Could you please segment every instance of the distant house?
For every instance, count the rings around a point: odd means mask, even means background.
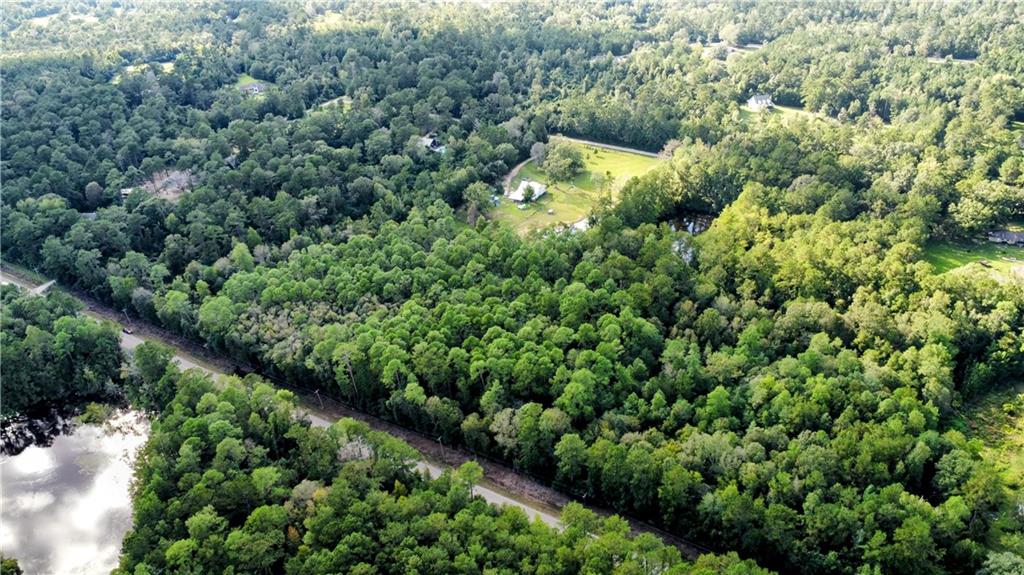
[[[755,111],[761,111],[770,108],[774,105],[770,96],[765,94],[756,94],[750,98],[747,102],[749,108]]]
[[[988,241],[996,243],[1003,243],[1018,246],[1024,246],[1024,232],[1016,232],[1005,230],[989,232],[988,237]]]
[[[511,200],[517,202],[526,202],[527,190],[532,190],[532,195],[531,200],[536,200],[545,194],[547,189],[545,185],[535,181],[523,180],[514,191],[509,192],[507,197]]]
[[[264,84],[257,82],[254,83],[246,84],[240,87],[243,92],[248,95],[257,95],[262,93],[265,89]]]
[[[446,151],[446,146],[442,145],[437,139],[435,134],[431,133],[421,137],[419,142],[421,146],[436,153],[444,154]]]
[[[129,187],[120,189],[120,194],[122,198],[128,198],[134,190],[138,188],[138,186],[134,186],[136,187]]]

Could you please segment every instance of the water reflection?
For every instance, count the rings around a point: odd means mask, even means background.
[[[687,210],[684,210],[677,213],[676,217],[669,220],[669,224],[674,231],[685,231],[693,235],[697,235],[707,230],[715,219],[715,215],[706,213]]]
[[[96,574],[109,572],[116,566],[123,536],[131,525],[130,486],[135,458],[149,432],[149,423],[140,413],[132,411],[120,411],[104,425],[80,425],[69,434],[56,437],[49,447],[30,446],[19,454],[0,461],[0,510],[0,547],[5,555],[17,558],[26,573]]]
[[[31,445],[37,445],[43,447],[50,446],[55,438],[70,432],[74,423],[72,417],[76,412],[81,411],[77,407],[63,406],[59,408],[42,409],[33,413],[10,418],[0,422],[0,456],[11,456],[19,454]]]

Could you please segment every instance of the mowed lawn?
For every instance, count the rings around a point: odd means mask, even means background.
[[[933,242],[925,247],[924,259],[935,267],[939,274],[962,268],[966,270],[974,269],[987,271],[996,279],[1007,281],[1016,279],[1018,281],[1024,280],[1024,248],[986,242],[975,243]]]
[[[235,88],[241,88],[247,85],[257,83],[262,83],[265,85],[270,84],[267,82],[262,82],[258,80],[247,74],[243,73],[237,79],[235,83]]]
[[[603,196],[610,201],[616,201],[620,190],[629,179],[646,173],[661,163],[662,159],[633,153],[606,149],[579,143],[570,143],[583,151],[585,164],[584,171],[571,181],[553,183],[531,159],[511,181],[511,188],[515,189],[523,179],[541,182],[548,186],[547,193],[538,200],[527,204],[525,209],[520,209],[518,204],[503,197],[500,205],[492,209],[491,218],[505,222],[521,234],[555,225],[570,225],[587,217],[592,209]]]
[[[755,111],[751,109],[744,103],[740,108],[741,120],[748,121],[760,116],[777,116],[787,122],[799,118],[824,119],[825,117],[820,114],[797,107],[776,104],[770,109],[763,111]]]

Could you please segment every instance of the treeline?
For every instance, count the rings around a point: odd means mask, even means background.
[[[101,323],[78,314],[81,306],[72,298],[58,292],[40,296],[32,295],[12,285],[2,285],[0,289],[0,351],[3,367],[3,399],[0,403],[0,415],[8,417],[26,414],[34,409],[48,410],[56,406],[64,406],[88,399],[108,399],[120,396],[122,355],[119,344],[120,334],[116,326],[108,322]]]
[[[717,213],[737,199],[745,186],[754,183],[764,186],[758,203],[771,214],[812,215],[826,220],[849,221],[864,217],[881,218],[897,212],[900,220],[920,227],[922,234],[912,241],[920,246],[930,238],[973,238],[987,230],[1002,226],[1024,214],[1024,165],[1018,140],[1007,128],[1012,119],[1011,104],[1023,94],[1016,88],[984,90],[978,100],[962,105],[948,123],[939,119],[889,128],[875,124],[851,125],[813,118],[789,119],[769,116],[738,124],[733,132],[713,144],[690,140],[675,148],[671,162],[625,185],[619,204],[604,210],[631,227],[672,218],[680,209]]]
[[[307,420],[296,418],[293,394],[263,384],[256,378],[229,378],[216,385],[206,376],[194,371],[175,375],[177,393],[153,424],[150,438],[140,457],[134,505],[134,525],[123,546],[121,564],[113,573],[218,573],[260,572],[316,574],[341,573],[457,573],[632,574],[637,573],[767,575],[768,571],[733,556],[704,556],[692,565],[682,561],[678,551],[649,535],[630,537],[628,523],[614,517],[602,520],[575,503],[564,510],[565,529],[560,531],[537,521],[531,522],[519,508],[492,506],[471,491],[483,472],[472,462],[430,481],[414,470],[417,452],[402,441],[346,418],[327,428],[312,428]]]

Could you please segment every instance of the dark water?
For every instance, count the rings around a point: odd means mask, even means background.
[[[49,446],[31,445],[16,455],[4,457],[0,462],[0,505],[3,515],[0,525],[0,548],[5,556],[17,558],[26,573],[82,574],[86,575],[108,573],[116,566],[122,540],[131,523],[130,486],[136,454],[148,436],[149,422],[138,412],[121,410],[103,425],[78,425],[65,434],[54,437]]]
[[[715,218],[714,214],[686,210],[677,212],[676,216],[668,221],[674,231],[685,231],[693,235],[699,234],[707,230],[713,222]]]
[[[48,446],[59,436],[69,432],[73,426],[73,417],[77,411],[73,409],[51,409],[30,415],[4,420],[0,425],[0,456],[14,456],[19,454],[31,445]]]

